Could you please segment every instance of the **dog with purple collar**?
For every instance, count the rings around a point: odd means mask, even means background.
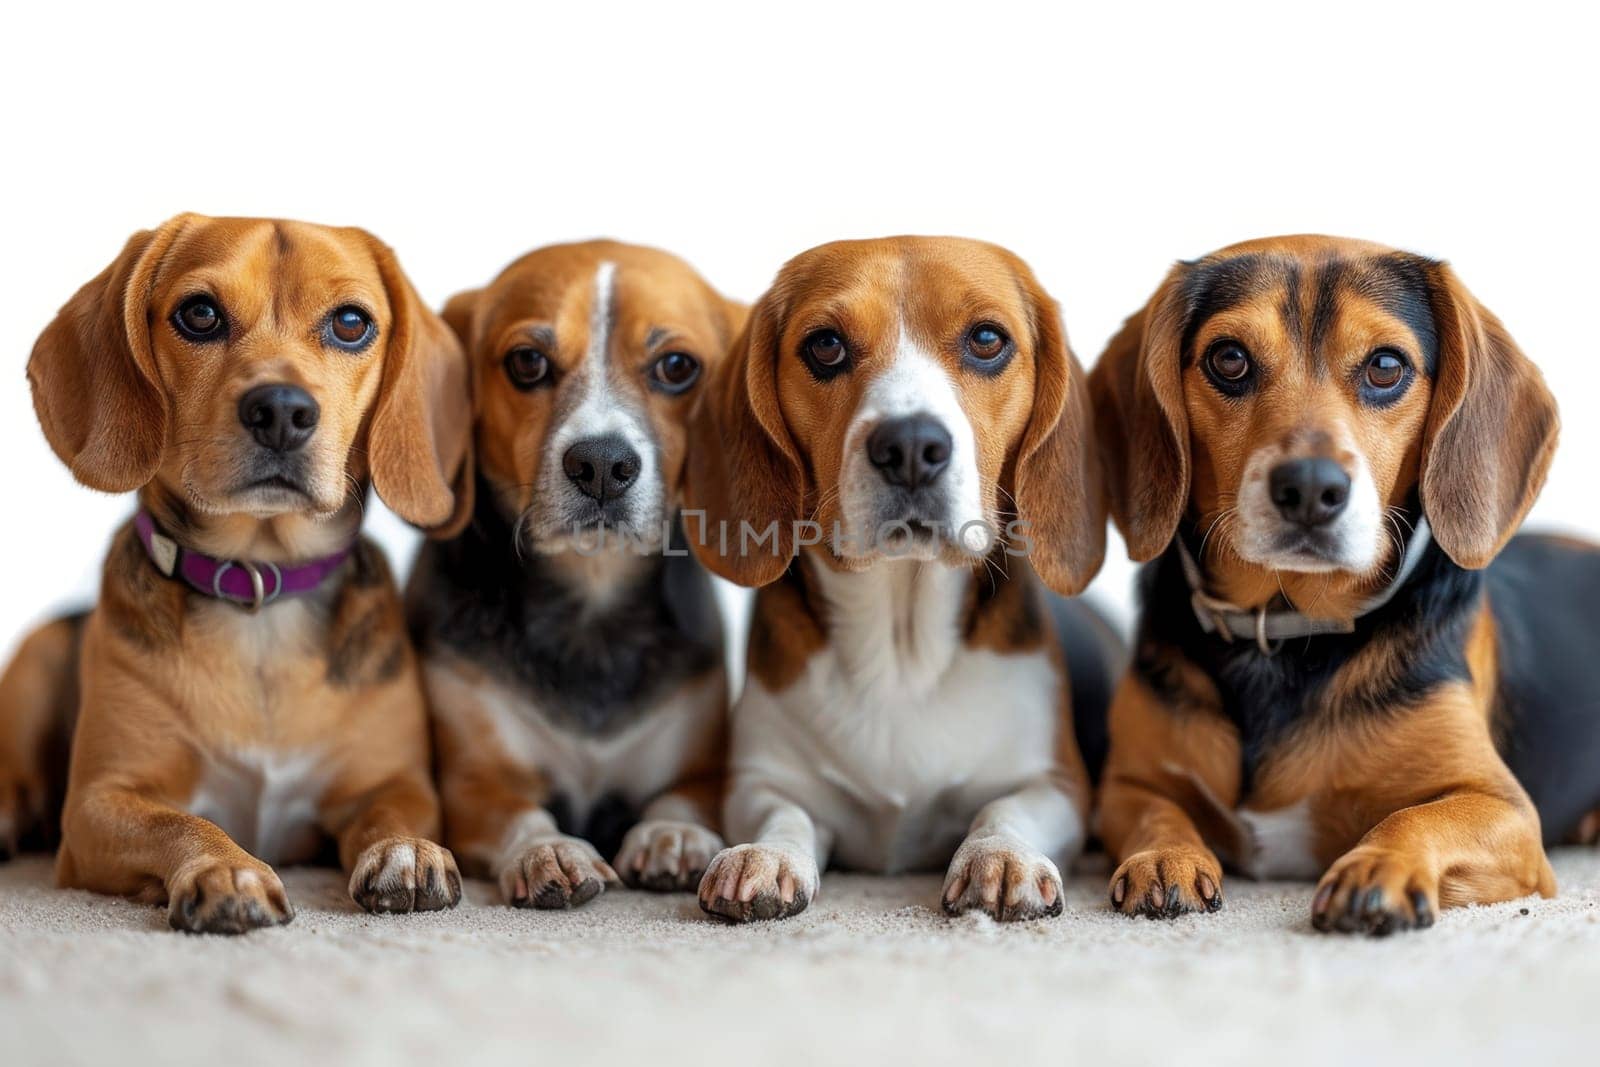
[[[288,922],[294,912],[272,864],[308,861],[331,841],[350,876],[350,896],[370,912],[409,912],[453,907],[461,893],[456,861],[441,845],[424,698],[395,583],[379,549],[358,534],[369,485],[404,519],[431,532],[449,533],[471,513],[469,371],[454,335],[418,298],[389,249],[362,231],[263,219],[210,219],[187,214],[132,237],[115,261],[71,298],[37,341],[28,366],[35,406],[47,440],[81,483],[106,492],[138,491],[139,513],[113,537],[93,612],[50,622],[29,636],[0,681],[0,855],[59,836],[58,883],[165,905],[175,930],[233,933]]]

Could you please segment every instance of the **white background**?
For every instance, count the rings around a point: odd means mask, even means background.
[[[227,4],[11,5],[0,44],[3,245],[0,249],[0,501],[0,646],[47,610],[92,596],[105,540],[131,503],[77,487],[46,447],[34,418],[23,369],[34,338],[64,299],[114,257],[127,235],[180,211],[281,216],[368,227],[397,248],[411,277],[431,301],[487,280],[509,259],[543,242],[605,234],[682,253],[728,294],[753,299],[786,257],[827,239],[909,232],[979,236],[1015,248],[1061,301],[1078,356],[1089,364],[1123,317],[1144,302],[1169,263],[1250,236],[1307,230],[1361,236],[1449,259],[1546,372],[1565,410],[1563,447],[1533,522],[1600,534],[1594,470],[1600,431],[1595,312],[1597,64],[1593,26],[1575,23],[1583,6],[1359,4],[1145,7],[1127,14],[1005,4],[751,3],[703,7],[688,2],[500,9],[466,5]],[[1116,542],[1098,589],[1124,605],[1130,571]],[[411,553],[405,533],[385,514],[374,525],[399,559]]]

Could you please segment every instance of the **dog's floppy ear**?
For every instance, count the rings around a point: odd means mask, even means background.
[[[770,292],[759,301],[700,396],[690,420],[684,496],[687,511],[702,513],[685,521],[686,533],[698,558],[711,571],[742,586],[762,586],[781,576],[797,551],[795,528],[801,517],[803,487],[801,462],[780,411],[777,393],[777,363],[781,330],[777,296]]]
[[[456,294],[449,299],[440,313],[440,316],[458,340],[468,361],[472,360],[474,317],[482,295],[482,289],[469,289]]]
[[[1559,424],[1556,404],[1536,366],[1524,355],[1497,318],[1477,302],[1447,265],[1432,266],[1432,308],[1439,339],[1438,367],[1424,436],[1420,500],[1438,543],[1459,566],[1476,570],[1487,565],[1516,531],[1543,486],[1556,446]]]
[[[1126,542],[1131,559],[1142,562],[1153,558],[1166,549],[1175,535],[1187,503],[1190,485],[1188,426],[1181,385],[1181,343],[1188,311],[1184,288],[1185,266],[1176,266],[1145,307],[1130,317],[1102,354],[1090,375],[1090,391],[1111,514]]]
[[[155,270],[189,217],[180,215],[152,231],[142,231],[130,237],[120,255],[102,272],[83,286],[62,308],[36,341],[27,367],[37,417],[51,447],[82,484],[108,492],[127,492],[150,482],[160,466],[168,432],[169,409],[151,348],[150,323],[163,317],[149,303]]]
[[[435,537],[448,537],[463,528],[472,511],[473,480],[471,467],[472,395],[471,371],[462,346],[445,322],[426,307],[401,269],[391,249],[368,235],[390,303],[393,322],[386,350],[383,375],[369,433],[368,446],[372,479],[380,498],[402,518]]]
[[[1083,590],[1099,569],[1104,559],[1106,510],[1086,376],[1066,340],[1059,307],[1029,276],[1024,282],[1031,295],[1036,376],[1033,406],[1013,468],[1014,498],[1019,518],[1026,522],[1033,545],[1031,563],[1045,584],[1062,595],[1073,595]]]

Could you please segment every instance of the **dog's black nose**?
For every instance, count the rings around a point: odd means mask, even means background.
[[[602,504],[622,496],[638,477],[641,467],[640,455],[623,439],[615,434],[579,440],[567,450],[563,459],[564,470],[569,479],[587,496]]]
[[[315,399],[302,388],[286,384],[269,384],[252,388],[241,397],[238,408],[239,420],[262,446],[281,453],[291,452],[303,447],[312,436],[319,421],[320,409]]]
[[[1350,477],[1338,463],[1329,458],[1303,458],[1280,463],[1270,472],[1269,485],[1271,499],[1285,519],[1309,527],[1325,524],[1338,516],[1347,505],[1351,484]]]
[[[888,483],[913,490],[933,483],[949,463],[953,446],[952,436],[939,419],[927,414],[917,414],[883,421],[872,433],[867,442],[868,458]]]

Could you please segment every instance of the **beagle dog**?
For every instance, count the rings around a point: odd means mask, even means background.
[[[59,884],[166,904],[171,926],[184,931],[234,933],[290,921],[292,909],[272,864],[308,861],[329,838],[350,878],[350,896],[370,912],[432,910],[455,905],[461,884],[451,855],[437,844],[439,807],[430,779],[426,708],[397,590],[379,549],[358,534],[368,484],[402,517],[423,528],[448,527],[469,504],[470,401],[462,352],[447,327],[421,303],[389,249],[362,231],[262,219],[215,219],[187,214],[132,237],[112,264],[77,292],[38,339],[27,367],[37,413],[48,442],[81,483],[106,492],[138,491],[138,514],[113,537],[98,602],[90,615],[51,623],[27,640],[0,684],[0,835],[10,846],[55,821],[54,799],[65,793],[56,873]],[[70,734],[70,774],[60,760]]]
[[[507,904],[557,909],[582,904],[618,880],[654,890],[691,889],[722,842],[715,829],[723,789],[727,693],[721,625],[709,578],[675,533],[689,411],[702,379],[719,361],[745,316],[681,260],[661,251],[607,241],[543,247],[514,262],[487,287],[453,297],[444,313],[468,352],[476,382],[477,507],[471,523],[458,539],[424,546],[408,589],[410,614],[431,698],[448,841],[471,873],[497,880]]]
[[[710,569],[738,583],[757,587],[745,687],[732,714],[727,832],[738,844],[715,857],[698,888],[702,909],[731,921],[788,917],[806,909],[827,865],[886,872],[947,868],[942,904],[951,915],[976,909],[1003,921],[1055,915],[1063,908],[1060,867],[1081,849],[1089,812],[1090,778],[1073,727],[1104,715],[1087,692],[1107,693],[1116,640],[1085,607],[1048,600],[1038,579],[1063,595],[1081,591],[1103,560],[1105,520],[1085,380],[1065,340],[1057,306],[1018,257],[991,245],[959,239],[905,237],[827,244],[790,260],[758,303],[692,422],[685,515],[691,544]]]
[[[1513,536],[1542,486],[1557,439],[1557,408],[1537,369],[1446,264],[1366,242],[1302,235],[1247,242],[1177,266],[1110,344],[1091,377],[1113,515],[1142,571],[1143,610],[1133,664],[1114,697],[1098,831],[1119,864],[1110,882],[1111,905],[1125,914],[1164,917],[1221,906],[1224,865],[1256,877],[1321,878],[1311,909],[1316,929],[1380,934],[1431,924],[1442,907],[1556,892],[1543,844],[1598,830],[1600,733],[1590,713],[1600,696],[1592,605],[1600,598],[1600,552],[1556,537]]]

